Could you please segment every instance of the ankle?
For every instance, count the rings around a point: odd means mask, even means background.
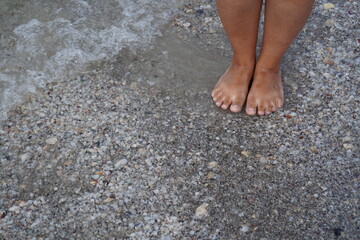
[[[265,72],[279,73],[281,68],[280,67],[280,62],[276,61],[277,62],[271,61],[267,61],[262,59],[264,58],[259,58],[256,64],[256,71]]]
[[[252,73],[255,69],[255,61],[253,62],[240,62],[234,61],[234,58],[231,63],[231,67],[242,70],[247,71],[252,71]]]
[[[256,68],[255,72],[263,72],[276,73],[280,73],[281,70],[280,65],[271,65],[259,63],[257,63],[255,68]]]

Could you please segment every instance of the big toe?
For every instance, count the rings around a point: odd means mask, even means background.
[[[246,107],[246,113],[249,115],[255,115],[256,113],[256,105],[252,104],[248,104]]]
[[[234,102],[233,100],[231,105],[230,107],[230,111],[235,112],[240,112],[242,108],[244,101],[244,99],[240,98],[235,99]]]
[[[240,106],[236,104],[232,104],[230,107],[230,111],[235,112],[240,112],[241,111],[241,107]]]

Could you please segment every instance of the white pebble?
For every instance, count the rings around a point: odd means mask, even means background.
[[[346,149],[352,149],[353,147],[353,145],[351,144],[343,144],[343,147]]]
[[[208,211],[207,208],[209,204],[205,203],[201,205],[196,209],[196,216],[198,217],[202,217],[206,215],[207,215]]]
[[[152,166],[152,162],[151,159],[146,159],[145,161],[148,166]]]
[[[242,225],[241,230],[243,232],[248,232],[249,230],[249,226],[245,225]]]
[[[262,164],[267,163],[267,159],[264,157],[260,157],[260,163],[264,163]]]
[[[21,158],[21,162],[22,160],[23,162],[29,159],[29,154],[27,153],[23,154],[22,154],[20,158]]]
[[[13,207],[9,208],[9,211],[14,212],[19,212],[20,208],[21,207],[15,206],[11,206]]]
[[[115,165],[114,164],[115,168],[118,168],[126,164],[127,164],[128,160],[127,162],[127,159],[123,159],[119,160]]]
[[[48,138],[46,141],[47,144],[52,145],[56,143],[57,142],[57,138],[55,137],[51,137],[53,138]]]
[[[182,25],[186,28],[189,28],[191,24],[187,22]]]
[[[209,163],[209,167],[214,168],[218,167],[218,162],[214,161],[213,161]]]

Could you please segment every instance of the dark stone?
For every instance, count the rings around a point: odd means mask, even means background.
[[[204,11],[205,10],[200,9],[196,10],[196,13],[201,14],[205,13],[204,12]]]
[[[338,228],[334,228],[336,229],[333,229],[335,236],[337,237],[341,236],[341,234],[343,231],[343,229]]]

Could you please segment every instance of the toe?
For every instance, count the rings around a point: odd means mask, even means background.
[[[218,107],[220,107],[222,103],[224,101],[222,101],[224,97],[223,97],[221,93],[216,93],[213,97],[213,101],[215,102]],[[219,103],[220,105],[218,105]]]
[[[225,110],[228,108],[228,105],[224,104],[222,104],[221,107],[224,111]]]
[[[273,104],[272,107],[271,111],[273,112],[277,111],[278,107],[277,108],[277,104]]]
[[[258,107],[258,115],[264,115],[265,114],[265,110],[264,106],[260,105]]]
[[[230,107],[230,111],[234,112],[237,113],[235,112],[240,112],[241,111],[241,107],[240,106],[236,104],[232,104]]]
[[[265,109],[265,115],[267,115],[271,114],[272,110],[272,106],[267,106]]]
[[[217,96],[213,98],[213,100],[218,108],[219,107],[222,105],[223,101],[223,97],[219,96]]]
[[[229,105],[230,105],[230,101],[226,100],[224,100],[221,106],[222,109],[224,110],[228,109]]]
[[[219,91],[219,90],[217,87],[215,90],[214,88],[211,94],[212,97],[215,97]]]
[[[218,96],[214,96],[216,97],[213,97],[213,101],[216,102],[220,101],[221,97],[220,99]]]
[[[235,112],[240,112],[242,108],[244,101],[245,100],[238,98],[240,99],[237,99],[233,100],[231,105],[230,107],[230,111]]]
[[[266,104],[265,111],[265,115],[269,115],[272,111],[273,106],[272,105],[270,102],[267,106]]]
[[[278,100],[277,103],[277,107],[280,108],[283,106],[283,100]]]
[[[246,107],[246,113],[249,115],[255,115],[256,113],[256,105],[249,103],[248,103]]]
[[[215,101],[220,98],[222,94],[220,93],[222,92],[216,91],[215,93],[211,93],[213,94],[211,95],[214,100]]]

